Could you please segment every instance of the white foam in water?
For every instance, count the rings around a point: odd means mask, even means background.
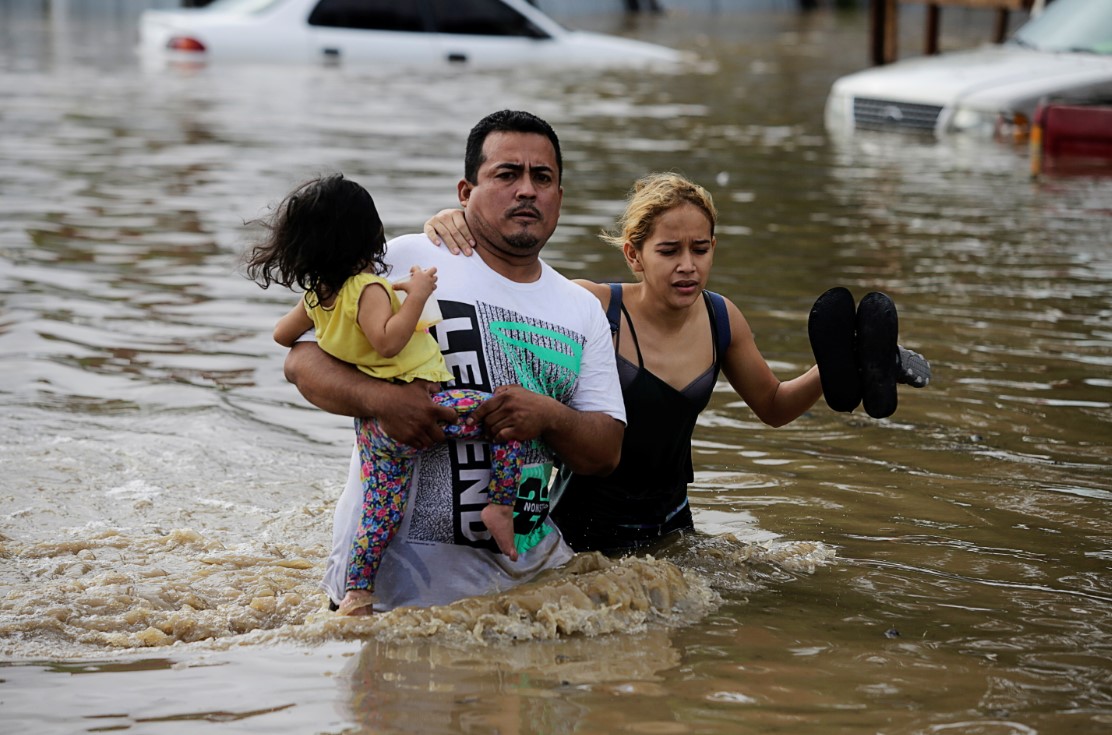
[[[136,479],[128,482],[121,486],[114,487],[105,491],[105,496],[111,498],[134,500],[150,500],[160,495],[164,492],[163,488],[151,485],[141,480]]]

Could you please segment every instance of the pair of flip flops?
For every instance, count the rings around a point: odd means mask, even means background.
[[[862,403],[869,416],[880,419],[892,415],[897,407],[897,384],[900,366],[898,340],[898,317],[895,305],[887,295],[877,292],[868,293],[856,307],[852,293],[844,287],[835,287],[822,294],[811,309],[808,321],[808,334],[818,366],[825,400],[834,411],[851,412]]]

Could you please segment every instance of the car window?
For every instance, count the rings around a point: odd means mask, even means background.
[[[1112,55],[1112,0],[1055,0],[1047,5],[1043,13],[1026,24],[1015,33],[1013,41],[1022,45],[1046,51],[1078,51]]]
[[[411,32],[420,32],[426,30],[421,11],[421,3],[395,0],[322,0],[314,8],[308,19],[309,25],[370,30],[377,30]]]
[[[437,32],[449,34],[464,34],[502,36],[522,36],[534,38],[549,38],[547,34],[514,9],[496,0],[432,0],[434,25]]]

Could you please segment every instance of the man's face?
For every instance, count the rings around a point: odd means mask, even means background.
[[[497,132],[489,134],[483,145],[484,159],[478,170],[475,183],[461,181],[459,185],[460,202],[465,208],[468,225],[483,249],[498,258],[515,264],[533,261],[556,228],[562,199],[562,193],[554,148],[546,136],[530,133]]]

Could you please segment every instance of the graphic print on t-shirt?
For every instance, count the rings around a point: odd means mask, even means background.
[[[438,303],[445,318],[432,329],[450,371],[455,375],[454,386],[491,392],[500,385],[517,384],[567,404],[576,393],[585,337],[568,329],[484,303],[473,304],[442,300]],[[487,501],[490,459],[486,444],[476,441],[450,441],[421,456],[421,492],[411,499],[409,541],[414,542],[449,543],[497,549],[479,516]],[[551,452],[539,441],[525,448],[525,468],[515,507],[516,544],[520,553],[532,547],[551,531],[543,523],[549,513],[548,482],[551,471]],[[444,527],[444,507],[452,507],[453,528]]]

